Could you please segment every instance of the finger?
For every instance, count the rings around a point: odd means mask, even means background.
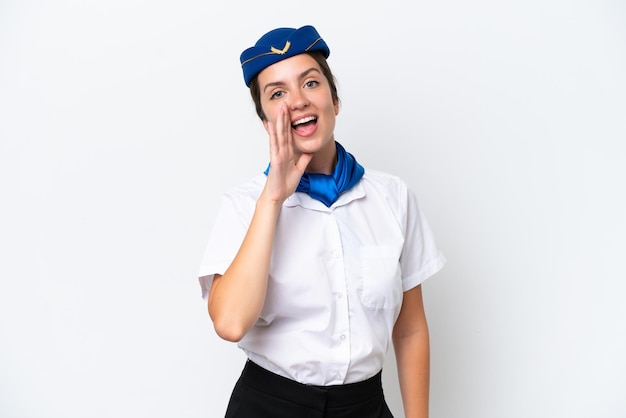
[[[275,156],[278,152],[279,147],[278,144],[276,129],[274,123],[268,120],[267,127],[269,137],[270,155],[271,157]]]
[[[299,172],[304,173],[308,165],[312,159],[313,158],[313,154],[309,153],[302,153],[299,158],[296,164],[296,168],[297,168]]]
[[[290,117],[287,105],[285,102],[281,102],[276,123],[277,125],[278,140],[279,140],[281,146],[289,145],[291,142],[291,128]]]

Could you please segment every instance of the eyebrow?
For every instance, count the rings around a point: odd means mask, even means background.
[[[313,67],[310,68],[302,72],[298,77],[299,81],[300,80],[306,77],[312,72],[316,72],[320,74],[322,73],[317,68]],[[275,81],[277,82],[272,82],[268,83],[264,86],[263,91],[264,92],[266,91],[268,87],[281,86],[285,84],[283,81]]]

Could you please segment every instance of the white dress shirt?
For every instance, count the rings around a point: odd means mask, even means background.
[[[443,267],[445,260],[435,243],[430,229],[419,209],[415,196],[399,178],[382,172],[367,170],[360,182],[342,195],[330,208],[302,193],[296,192],[284,202],[278,220],[271,262],[266,300],[259,319],[238,344],[252,361],[277,374],[305,384],[332,385],[363,381],[381,370],[402,301],[403,292],[420,284]],[[265,184],[266,175],[260,175],[224,194],[202,262],[199,275],[203,298],[207,297],[214,274],[223,274],[237,253],[251,220],[257,200]]]

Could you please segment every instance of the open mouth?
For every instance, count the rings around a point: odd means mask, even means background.
[[[297,120],[292,123],[292,128],[297,131],[296,132],[308,130],[311,127],[315,125],[317,121],[317,117],[313,116],[308,116]]]

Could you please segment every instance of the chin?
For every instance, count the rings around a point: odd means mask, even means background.
[[[306,153],[315,153],[321,150],[333,142],[332,139],[326,140],[322,140],[318,138],[310,137],[295,137],[295,145],[297,149],[301,152]]]

